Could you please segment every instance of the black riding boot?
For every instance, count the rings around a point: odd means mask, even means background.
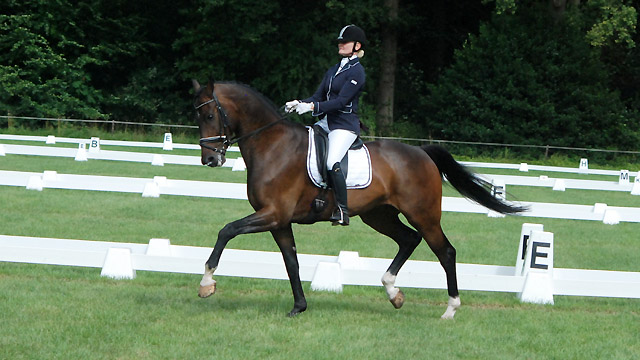
[[[347,205],[347,193],[345,177],[340,167],[340,163],[335,163],[329,174],[337,205],[337,209],[334,211],[329,220],[333,222],[333,225],[341,225],[345,226],[349,225],[349,221]]]

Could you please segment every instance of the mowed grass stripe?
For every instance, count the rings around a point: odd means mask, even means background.
[[[638,300],[557,296],[555,306],[522,305],[512,293],[461,292],[463,306],[453,322],[438,320],[446,306],[447,295],[445,290],[403,289],[408,299],[401,311],[393,309],[381,287],[346,286],[343,294],[314,292],[304,283],[310,310],[294,319],[284,317],[293,304],[288,281],[219,277],[219,293],[208,299],[199,299],[195,293],[201,276],[142,272],[133,281],[116,281],[99,277],[100,270],[42,265],[0,263],[0,358],[166,359],[185,358],[209,359],[286,358],[335,359],[444,358],[460,359],[599,358],[633,359],[640,357]],[[47,189],[37,192],[15,187],[0,187],[0,228],[3,234],[146,243],[152,237],[167,237],[175,244],[213,247],[217,232],[224,224],[252,213],[247,201],[165,196],[153,200],[132,194]],[[637,259],[639,224],[622,223],[611,227],[600,222],[512,217],[498,219],[479,214],[443,213],[443,229],[458,251],[458,262],[513,265],[522,222],[539,222],[555,235],[555,266],[630,271],[640,271]],[[341,250],[357,251],[363,256],[392,258],[398,246],[356,219],[349,228],[335,228],[326,223],[294,227],[299,252],[335,255]],[[7,170],[34,171],[55,170],[61,173],[81,173],[90,168],[101,175],[147,177],[162,175],[171,178],[222,181],[241,173],[220,169],[180,166],[157,167],[104,161],[79,164],[72,161],[61,162],[54,168],[30,157],[8,163],[0,157],[0,167]],[[242,235],[230,242],[229,247],[273,251],[278,249],[269,234]],[[547,189],[553,196],[581,197],[572,192],[558,193],[548,189],[509,187],[521,200],[538,201]],[[436,260],[428,247],[421,243],[411,260]],[[604,196],[603,202],[613,205],[614,192],[586,192],[584,202],[594,193]]]

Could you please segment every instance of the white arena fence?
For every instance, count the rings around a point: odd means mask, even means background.
[[[199,156],[195,156],[164,154],[103,150],[95,152],[87,151],[81,143],[79,149],[59,147],[51,147],[24,145],[0,144],[4,149],[4,154],[25,155],[42,156],[61,157],[72,158],[78,161],[99,160],[105,160],[135,162],[144,163],[161,166],[165,164],[190,165],[202,166],[201,159]],[[232,167],[245,164],[242,160],[234,159],[227,159],[223,167]],[[238,170],[243,170],[246,168],[242,167]]]
[[[0,134],[0,140],[43,142],[47,144],[64,143],[72,143],[85,146],[89,144],[89,153],[92,148],[100,148],[100,144],[110,146],[123,146],[157,148],[163,148],[164,150],[183,149],[200,150],[200,146],[196,144],[185,144],[173,143],[171,133],[164,133],[163,142],[147,142],[104,140],[97,138],[86,139],[57,137],[52,135],[46,136],[35,136],[4,134]],[[460,162],[470,167],[483,168],[516,169],[525,172],[530,170],[539,171],[618,176],[623,184],[631,176],[638,177],[640,171],[632,172],[625,170],[588,169],[588,159],[581,159],[580,165],[576,168],[530,165],[526,163],[514,164],[470,162]],[[10,153],[30,155],[75,157],[77,152],[72,154],[68,152],[52,153],[48,154],[40,149],[28,149],[12,148],[14,152],[6,151]],[[200,165],[200,161],[172,158],[176,162],[166,161],[170,163],[192,165]],[[109,154],[101,157],[97,155],[90,155],[89,158],[112,160],[121,160],[117,158],[109,158]],[[148,157],[152,155],[144,157],[139,157],[134,160],[124,160],[127,161],[151,162]],[[238,152],[238,147],[232,146],[227,151]],[[229,159],[227,166],[233,167],[233,159]],[[26,151],[31,153],[23,153],[19,151]]]
[[[54,171],[46,171],[42,173],[10,171],[0,171],[0,185],[25,187],[30,190],[41,191],[46,188],[56,189],[79,190],[108,191],[134,193],[139,193],[144,197],[158,197],[162,195],[173,195],[247,200],[247,193],[246,184],[184,180],[172,180],[165,177],[141,178],[88,175],[60,174]],[[640,222],[640,208],[607,206],[604,202],[592,205],[582,205],[530,202],[521,202],[521,204],[530,206],[530,210],[521,214],[523,216],[532,217],[602,221],[609,224],[616,224],[620,222]],[[452,197],[443,197],[442,211],[486,214],[492,217],[501,216],[483,207],[464,198]]]
[[[88,152],[86,148],[87,140],[63,138],[62,140],[80,144],[77,149],[69,148],[26,145],[0,144],[0,156],[8,154],[62,157],[73,158],[78,161],[86,161],[90,159],[138,162],[161,166],[165,164],[194,165],[201,166],[200,157],[195,156],[103,150],[100,149],[100,144],[107,140],[91,139],[87,141],[90,145]],[[535,177],[529,176],[483,175],[487,180],[505,185],[550,187],[554,190],[577,189],[616,191],[623,191],[630,192],[634,195],[640,195],[640,178],[638,174],[623,170],[616,172],[612,170],[588,170],[588,166],[581,163],[580,167],[576,169],[550,167],[532,166],[544,171],[565,171],[573,170],[584,173],[585,171],[618,176],[618,182],[608,181],[566,179],[562,178],[553,179],[546,176]],[[524,163],[519,165],[507,164],[467,163],[468,166],[477,167],[488,167],[513,169],[517,167],[521,171],[528,171],[529,166]],[[0,134],[0,138],[39,141],[54,143],[62,138],[53,140],[49,137],[6,135]],[[244,171],[246,167],[242,158],[228,159],[223,167],[230,167],[235,171]],[[162,147],[163,143],[153,143],[110,141],[119,145],[133,144],[137,146]],[[197,145],[180,144],[180,147],[198,149]],[[635,183],[630,181],[631,176],[635,176]],[[164,137],[170,136],[167,132]]]
[[[640,273],[632,272],[553,268],[553,233],[544,232],[541,224],[524,224],[519,238],[515,266],[500,266],[458,263],[456,268],[460,290],[506,292],[516,293],[523,302],[553,304],[553,295],[640,298]],[[118,279],[134,279],[137,271],[150,271],[195,274],[203,274],[204,264],[211,252],[212,248],[171,245],[169,239],[151,239],[149,244],[122,243],[13,236],[0,235],[0,261],[101,268],[101,275]],[[390,259],[360,257],[357,252],[342,251],[336,256],[298,254],[301,281],[311,281],[311,289],[341,292],[344,285],[381,286],[380,278],[391,263]],[[225,249],[215,276],[230,276],[284,280],[288,279],[281,253],[272,252]],[[400,287],[446,289],[446,275],[438,262],[408,260],[398,275],[396,285]]]
[[[553,303],[553,295],[562,295],[640,298],[640,273],[602,270],[562,269],[553,267],[553,234],[544,232],[540,224],[523,224],[514,267],[470,264],[457,264],[460,290],[515,292],[523,302]],[[102,268],[102,276],[117,278],[135,278],[135,271],[156,271],[180,273],[202,274],[204,262],[211,252],[210,248],[171,245],[169,239],[151,239],[149,244],[140,244],[25,237],[0,235],[0,261]],[[198,181],[172,180],[161,177],[150,179],[118,177],[58,174],[54,171],[39,173],[0,171],[0,185],[19,186],[41,191],[45,188],[127,192],[140,193],[144,196],[177,195],[246,199],[246,185]],[[299,254],[301,279],[312,283],[312,289],[340,291],[344,285],[360,285],[381,286],[380,278],[390,263],[390,259],[364,258],[353,252],[342,252],[337,256]],[[199,149],[198,145],[167,144],[167,133],[165,143],[95,141],[97,148],[92,149],[95,140],[19,136],[19,140],[78,143],[78,149],[0,144],[0,155],[20,153],[31,155],[75,157],[84,150],[88,158],[146,162],[158,165],[169,163],[200,165],[199,157],[137,153],[129,156],[127,152],[99,150],[99,145],[161,147],[166,150],[176,148]],[[521,170],[559,171],[620,176],[618,182],[561,179],[539,178],[520,176],[485,175],[494,185],[494,191],[499,196],[504,194],[505,185],[546,186],[559,190],[574,188],[614,191],[634,191],[638,182],[638,172],[633,186],[628,180],[635,174],[625,171],[589,170],[584,158],[578,169],[502,164],[464,163],[472,167],[517,168]],[[216,275],[279,279],[288,279],[280,253],[225,249]],[[522,203],[532,206],[526,216],[605,221],[612,224],[622,221],[640,222],[640,208],[608,207],[605,203],[592,206],[539,203]],[[445,275],[439,263],[409,260],[398,276],[396,285],[406,287],[447,289]],[[443,201],[443,211],[460,211],[498,216],[465,199],[445,197]],[[0,139],[16,140],[15,135],[0,135]]]
[[[143,142],[131,141],[111,140],[99,139],[100,145],[115,146],[139,147],[158,148],[162,148],[167,150],[178,149],[200,150],[200,146],[196,144],[185,144],[173,143],[171,134],[167,132],[164,136],[163,142]],[[46,136],[13,135],[13,134],[0,134],[0,140],[26,141],[39,142],[43,142],[47,144],[63,143],[84,144],[90,144],[91,139],[56,137],[52,135]],[[240,150],[238,147],[232,146],[227,150],[236,152]],[[170,142],[171,146],[168,145]]]
[[[73,158],[79,161],[96,160],[107,160],[146,163],[161,166],[165,164],[192,165],[202,166],[200,156],[194,156],[148,153],[104,150],[89,152],[82,147],[75,149],[71,148],[5,144],[3,145],[5,155],[21,155],[44,156]],[[550,178],[546,176],[535,177],[531,176],[499,175],[485,174],[481,175],[490,181],[498,180],[508,185],[547,187],[557,190],[576,189],[632,192],[635,183],[629,181],[629,176],[634,176],[630,172],[626,182],[622,181],[582,180],[576,179]],[[222,167],[229,167],[236,171],[242,171],[246,169],[243,158],[228,159]],[[497,166],[501,164],[492,164]]]

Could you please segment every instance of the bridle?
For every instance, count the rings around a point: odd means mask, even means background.
[[[229,126],[228,116],[226,112],[222,107],[214,91],[212,94],[213,95],[212,99],[195,106],[195,111],[206,105],[210,103],[214,102],[218,113],[218,117],[222,130],[222,135],[210,137],[202,138],[199,141],[200,146],[221,154],[223,157],[226,153],[226,150],[229,146],[238,141],[238,139],[233,140],[235,141],[230,141],[225,134],[227,129]],[[222,149],[210,146],[209,143],[222,143]]]
[[[242,136],[230,139],[225,135],[229,127],[229,122],[227,113],[222,106],[215,92],[212,92],[212,99],[195,106],[195,111],[210,103],[214,102],[218,113],[218,116],[222,130],[222,134],[218,136],[207,137],[199,139],[199,145],[202,147],[213,151],[219,153],[224,156],[228,147],[246,138],[256,134],[270,127],[287,118],[287,116],[283,116],[279,119]],[[220,149],[210,146],[209,143],[222,143],[222,148]]]

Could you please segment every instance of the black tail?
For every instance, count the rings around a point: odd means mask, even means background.
[[[515,206],[495,197],[491,193],[491,184],[472,173],[464,166],[457,162],[445,148],[435,145],[425,145],[421,147],[431,158],[439,169],[441,176],[445,176],[449,182],[459,193],[473,201],[490,209],[503,214],[516,214],[527,210],[527,207]]]

